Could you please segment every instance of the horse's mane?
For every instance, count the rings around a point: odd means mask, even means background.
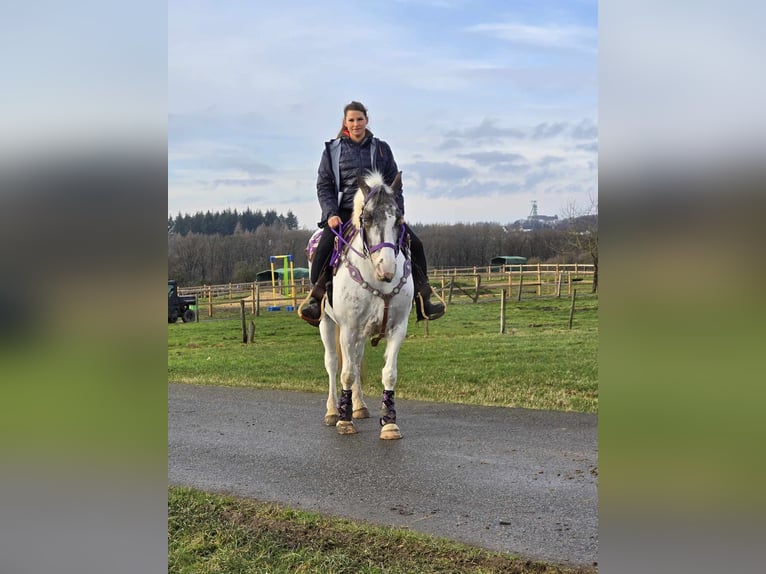
[[[367,185],[371,189],[378,186],[382,186],[386,193],[391,194],[391,189],[386,185],[381,173],[377,171],[371,171],[364,178],[364,180]],[[354,207],[351,221],[358,222],[365,202],[365,195],[359,188],[354,197]]]

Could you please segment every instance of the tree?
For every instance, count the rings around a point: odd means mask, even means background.
[[[566,208],[564,228],[565,234],[565,249],[586,255],[594,265],[594,275],[592,292],[597,292],[598,288],[598,202],[591,198],[588,206],[584,210],[573,202]]]
[[[287,213],[284,220],[286,226],[288,230],[294,230],[298,228],[299,223],[297,218],[290,209]]]

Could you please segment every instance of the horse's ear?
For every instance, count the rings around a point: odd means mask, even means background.
[[[403,172],[399,171],[396,176],[390,187],[397,195],[401,193],[402,191],[402,183],[401,179],[402,173]]]
[[[367,184],[363,175],[359,175],[358,178],[358,186],[360,190],[362,190],[363,193],[365,197],[369,194],[370,190],[369,186]]]

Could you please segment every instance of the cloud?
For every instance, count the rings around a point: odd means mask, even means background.
[[[497,119],[484,118],[480,124],[474,127],[449,131],[445,135],[452,138],[475,139],[510,138],[524,138],[526,133],[516,128],[501,128],[496,125],[498,121]]]
[[[569,124],[562,122],[557,122],[551,124],[545,123],[539,124],[532,130],[531,137],[534,139],[552,138],[560,134],[566,130]]]
[[[465,154],[459,154],[458,157],[472,160],[481,165],[489,165],[504,164],[517,166],[520,165],[525,165],[529,162],[523,155],[512,153],[496,151],[489,151],[485,152],[477,152]]]
[[[487,180],[483,181],[471,180],[460,185],[456,185],[448,189],[444,189],[444,195],[451,198],[482,197],[488,197],[522,193],[526,190],[521,182],[511,182],[499,180]]]
[[[590,50],[595,50],[597,41],[597,28],[574,25],[563,25],[555,23],[542,26],[513,22],[499,22],[473,25],[467,28],[469,32],[488,36],[515,44],[524,45],[541,48]]]
[[[597,126],[591,120],[586,118],[575,124],[566,121],[550,122],[543,122],[530,127],[500,127],[497,119],[484,118],[478,125],[466,128],[449,130],[445,134],[446,139],[438,148],[442,150],[458,148],[464,146],[460,141],[468,140],[485,143],[499,143],[505,140],[523,140],[527,139],[536,140],[551,139],[563,135],[576,139],[592,139],[598,136]]]
[[[247,178],[243,179],[227,178],[217,179],[212,181],[214,187],[224,186],[225,187],[248,187],[269,185],[273,184],[273,180],[262,178]]]
[[[576,149],[589,152],[598,153],[599,149],[598,142],[591,142],[593,143],[581,144],[575,145]]]
[[[590,119],[584,119],[572,129],[572,136],[576,139],[594,139],[598,137],[598,128]]]
[[[417,178],[424,184],[428,181],[447,182],[463,181],[472,175],[471,171],[463,167],[447,162],[415,162],[405,166],[404,171]]]
[[[464,147],[464,144],[457,138],[452,137],[445,140],[439,145],[437,149],[443,151],[460,148]]]
[[[555,156],[545,156],[539,160],[538,165],[545,168],[555,165],[561,164],[565,162],[565,160],[563,157]]]

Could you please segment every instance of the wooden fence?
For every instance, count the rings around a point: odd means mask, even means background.
[[[542,264],[534,264],[432,269],[428,272],[432,287],[446,304],[476,303],[483,301],[507,298],[553,297],[571,296],[575,289],[590,292],[593,286],[594,268],[592,264]],[[188,287],[179,287],[179,294],[187,295],[196,294],[198,299],[197,317],[237,317],[241,312],[241,299],[247,312],[257,316],[266,311],[294,312],[308,294],[310,287],[307,279],[301,279],[292,284],[277,283],[274,287],[270,282],[234,283]]]
[[[453,268],[442,268],[432,269],[429,273],[433,289],[440,289],[441,296],[448,304],[453,302],[455,297],[466,296],[475,303],[484,298],[500,298],[502,289],[506,289],[506,297],[515,297],[520,300],[524,297],[534,296],[538,297],[570,295],[578,284],[583,288],[592,289],[594,280],[594,265],[577,263],[569,264],[550,264],[540,263],[532,264]]]

